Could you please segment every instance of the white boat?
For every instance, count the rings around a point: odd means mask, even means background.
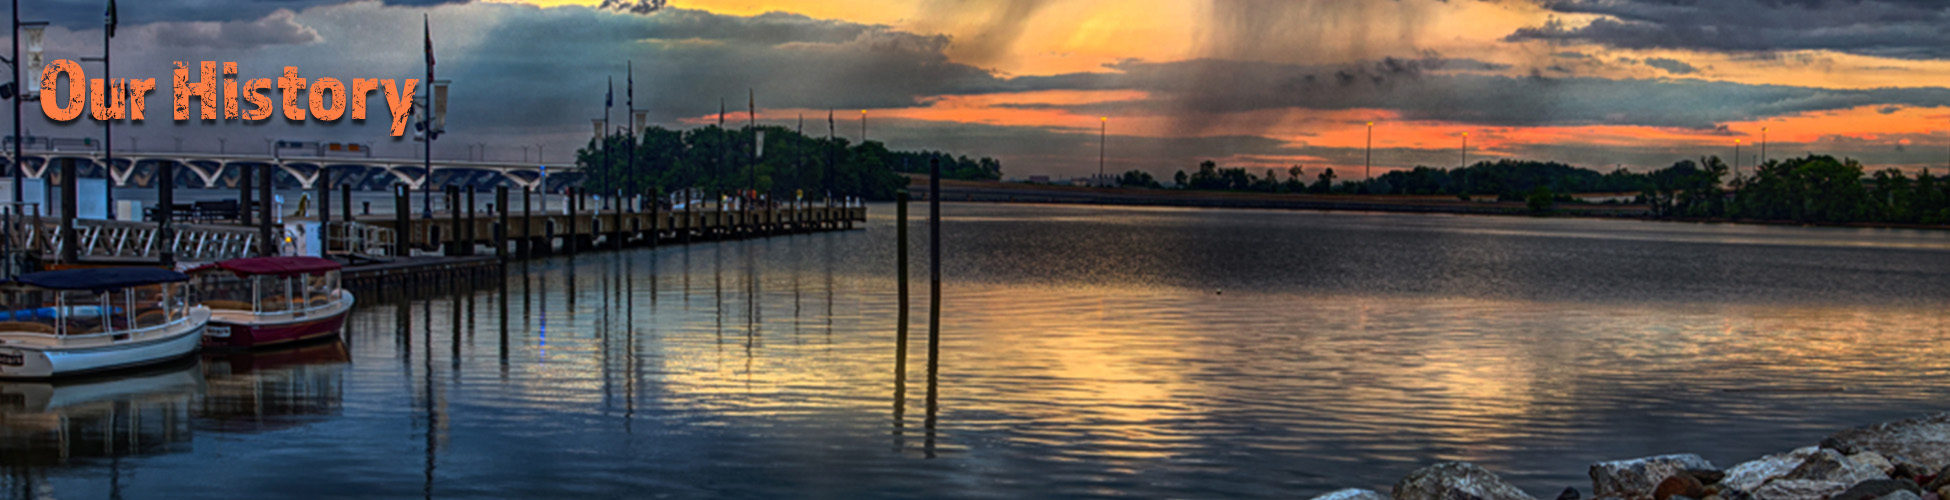
[[[196,352],[211,314],[209,308],[192,303],[187,275],[173,270],[129,267],[73,269],[25,274],[0,285],[0,379],[47,378],[133,367],[176,359]]]

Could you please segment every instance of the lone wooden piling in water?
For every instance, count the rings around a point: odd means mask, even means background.
[[[896,418],[904,412],[906,362],[908,347],[909,294],[908,257],[908,211],[909,195],[904,189],[897,193],[897,222],[896,231],[897,263],[896,268],[897,274],[899,302],[897,319],[896,362],[894,373],[896,385]]]
[[[929,209],[930,239],[930,299],[928,353],[927,412],[925,423],[928,433],[927,443],[932,454],[933,433],[938,405],[937,390],[939,363],[941,271],[940,186],[940,159],[930,159]]]

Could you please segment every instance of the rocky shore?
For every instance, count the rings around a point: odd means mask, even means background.
[[[1723,469],[1694,454],[1678,454],[1602,462],[1589,465],[1589,497],[1600,500],[1950,500],[1950,412],[1936,415],[1842,430],[1814,445],[1761,457]],[[1467,462],[1444,462],[1417,469],[1396,482],[1390,494],[1359,488],[1344,489],[1317,496],[1314,500],[1538,500],[1531,495],[1501,480],[1495,473]],[[1586,494],[1574,485],[1560,492],[1556,500],[1578,500]]]

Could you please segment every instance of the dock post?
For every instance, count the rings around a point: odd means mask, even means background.
[[[272,227],[274,211],[272,200],[273,176],[274,172],[273,165],[266,163],[259,166],[259,173],[261,185],[258,186],[260,211],[259,216],[259,231],[263,246],[260,255],[266,256],[277,255],[280,242],[273,237]]]
[[[409,187],[404,184],[394,184],[394,249],[395,257],[409,257],[412,231],[410,225]]]
[[[897,269],[899,302],[897,320],[897,347],[895,373],[897,396],[897,401],[903,401],[905,384],[906,362],[908,351],[909,296],[908,247],[908,193],[903,189],[897,193]],[[903,412],[902,403],[897,402],[896,413]]]
[[[237,168],[239,173],[237,184],[239,188],[239,205],[237,224],[247,226],[252,225],[251,217],[252,201],[254,196],[253,191],[253,176],[252,167],[247,164],[239,164]]]
[[[655,248],[659,242],[658,239],[660,237],[662,217],[660,199],[658,196],[658,189],[655,187],[649,187],[646,195],[649,207],[650,216],[649,221],[650,228],[646,239],[648,246]]]
[[[623,221],[625,217],[625,199],[621,190],[616,190],[613,203],[614,209],[612,213],[613,227],[610,227],[610,235],[613,240],[612,245],[613,249],[620,251],[624,248],[623,243],[625,233]]]
[[[157,238],[160,242],[160,263],[167,268],[174,268],[175,264],[175,223],[174,202],[175,178],[174,161],[162,161],[157,163],[158,201],[156,209],[158,228]]]
[[[451,243],[443,254],[451,257],[462,255],[460,248],[461,243],[460,239],[461,213],[459,209],[459,195],[457,186],[449,185],[444,187],[444,193],[451,223],[448,227],[448,239]]]
[[[499,220],[492,235],[492,239],[495,249],[496,256],[505,264],[509,257],[508,245],[510,224],[510,211],[508,207],[509,193],[506,185],[497,185],[496,190],[496,200],[495,205],[499,212]]]
[[[331,196],[331,178],[328,167],[320,166],[316,180],[320,227],[321,231],[327,231],[330,224],[332,203]],[[322,234],[320,240],[329,243],[329,238]]]
[[[566,253],[573,255],[579,250],[577,241],[578,229],[577,215],[580,203],[581,195],[577,188],[567,188],[568,199],[565,200],[565,207],[568,213],[568,227],[563,246]]]
[[[78,196],[76,159],[71,157],[61,159],[60,171],[62,184],[61,189],[62,198],[61,205],[61,247],[60,258],[62,263],[71,265],[79,263],[79,255],[76,217],[78,208]]]
[[[478,240],[477,236],[478,218],[476,199],[477,190],[472,186],[465,186],[465,205],[462,209],[465,213],[465,224],[461,234],[464,238],[461,252],[462,256],[471,256],[475,254],[475,247]]]
[[[534,188],[523,187],[522,191],[523,197],[523,214],[522,235],[517,248],[519,258],[523,260],[533,259],[533,253],[534,234],[532,230],[533,220],[533,211],[531,205]]]
[[[938,158],[930,160],[929,204],[930,246],[930,309],[929,313],[927,414],[926,427],[931,431],[934,427],[937,404],[937,387],[939,359],[941,284],[941,234],[940,223],[941,219],[939,199],[940,162]]]

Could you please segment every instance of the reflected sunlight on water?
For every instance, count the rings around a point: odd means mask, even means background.
[[[1448,216],[949,204],[938,412],[927,425],[925,227],[915,218],[911,339],[904,406],[895,405],[892,209],[878,206],[864,231],[694,245],[513,264],[507,287],[394,304],[362,304],[344,345],[203,359],[197,365],[74,386],[0,385],[0,395],[52,392],[86,401],[64,406],[18,395],[0,401],[6,456],[43,458],[7,461],[6,498],[82,496],[256,498],[267,492],[307,491],[346,497],[1078,497],[1085,496],[1301,498],[1345,486],[1384,488],[1417,465],[1452,459],[1476,461],[1538,495],[1588,483],[1584,466],[1597,460],[1697,451],[1721,466],[1813,442],[1833,429],[1950,408],[1938,381],[1950,373],[1943,331],[1950,236],[1927,232]],[[78,436],[109,425],[136,426],[141,441],[61,454],[60,421]],[[105,424],[100,408],[144,408],[133,424]]]

